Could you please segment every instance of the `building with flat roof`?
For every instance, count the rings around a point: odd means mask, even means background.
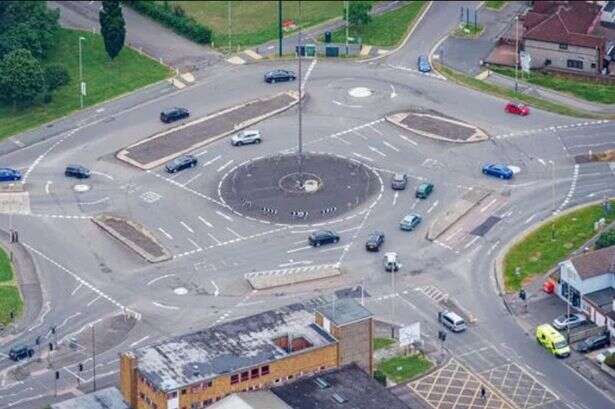
[[[143,347],[122,354],[120,361],[121,392],[133,408],[174,409],[194,409],[208,406],[234,392],[251,391],[278,385],[293,379],[354,362],[371,374],[373,326],[372,314],[353,299],[334,300],[329,304],[297,303],[218,325],[199,331],[175,337],[160,343]]]
[[[53,404],[51,405],[51,409],[130,409],[126,402],[124,401],[120,392],[116,387],[110,387],[104,389]]]

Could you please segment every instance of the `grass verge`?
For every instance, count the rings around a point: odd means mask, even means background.
[[[13,286],[0,285],[0,323],[5,325],[10,322],[10,313],[14,312],[16,317],[20,315],[23,307],[21,296],[17,288]]]
[[[507,88],[492,84],[483,81],[464,74],[436,62],[432,63],[436,70],[449,79],[457,83],[479,91],[484,92],[504,98],[519,101],[537,108],[559,114],[573,117],[584,118],[604,118],[608,116],[594,114],[589,112],[579,110],[553,102],[539,98],[515,92]]]
[[[358,39],[360,36],[362,43],[375,46],[392,47],[398,44],[403,39],[410,28],[413,22],[420,13],[426,2],[421,0],[415,0],[395,10],[387,12],[381,15],[373,16],[371,22],[360,28],[354,27],[349,27],[349,36]],[[346,39],[345,34],[345,28],[332,32],[332,41],[336,43],[345,43]]]
[[[4,249],[0,248],[0,283],[2,283],[13,280],[13,269],[11,263],[7,254]]]
[[[604,213],[602,204],[595,204],[555,218],[552,223],[546,223],[510,249],[504,259],[504,285],[507,292],[516,291],[520,289],[524,282],[534,277],[545,273],[555,266],[558,262],[562,261],[596,234],[593,223],[603,217],[606,219],[607,224],[615,220],[615,212],[611,212],[606,218]],[[551,238],[555,230],[555,239]],[[615,206],[615,200],[610,203]]]
[[[71,78],[70,82],[53,93],[53,100],[48,104],[39,103],[31,107],[17,110],[4,104],[0,104],[0,139],[59,118],[80,109],[79,85],[78,37],[86,37],[82,43],[83,51],[83,66],[84,80],[87,84],[87,94],[84,98],[84,106],[90,106],[161,80],[169,76],[170,72],[167,68],[127,47],[123,49],[113,62],[109,61],[100,35],[76,30],[60,29],[56,39],[56,45],[42,65],[60,63],[65,65],[69,71]]]
[[[489,9],[494,10],[498,10],[502,9],[507,2],[508,1],[500,0],[487,0],[486,3],[486,7]]]
[[[395,343],[395,340],[394,340],[390,338],[377,337],[375,338],[374,339],[374,350],[386,349],[390,346]]]
[[[602,84],[590,81],[584,80],[582,78],[572,79],[547,73],[535,72],[528,74],[523,72],[523,81],[546,88],[566,93],[587,101],[607,104],[611,104],[615,103],[615,85]],[[514,78],[514,69],[503,67],[492,68],[494,72]]]
[[[395,357],[382,361],[378,366],[379,370],[386,374],[387,377],[393,380],[397,383],[400,383],[414,378],[430,369],[433,364],[422,355],[413,355],[415,356]]]
[[[482,34],[484,30],[484,26],[471,24],[466,24],[464,23],[457,27],[457,29],[452,34],[457,37],[468,38],[478,38]]]

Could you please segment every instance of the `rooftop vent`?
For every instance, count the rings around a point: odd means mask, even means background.
[[[332,394],[332,399],[339,404],[343,404],[343,403],[347,402],[347,399],[340,395],[336,393]]]
[[[193,364],[192,369],[193,376],[199,376],[199,374],[200,374],[198,365],[194,365]]]
[[[325,389],[329,387],[330,387],[330,385],[327,381],[320,377],[316,377],[314,381],[318,385],[320,389]]]

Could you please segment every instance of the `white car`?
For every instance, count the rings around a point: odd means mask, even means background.
[[[577,313],[573,313],[569,314],[564,314],[558,317],[553,320],[553,325],[556,329],[561,330],[568,328],[573,328],[581,325],[585,323],[587,319],[583,314]]]
[[[257,144],[261,143],[262,139],[261,135],[259,130],[244,130],[236,134],[231,137],[231,144],[234,146],[239,146],[249,144]]]

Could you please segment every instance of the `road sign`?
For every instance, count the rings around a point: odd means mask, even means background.
[[[85,82],[81,82],[81,93],[84,97],[85,96],[87,95],[86,90],[86,84]]]
[[[400,328],[399,333],[399,340],[400,346],[406,346],[420,341],[420,322],[419,322]]]
[[[521,67],[522,71],[528,73],[530,72],[531,62],[531,56],[529,53],[521,51],[520,53],[520,57]]]

